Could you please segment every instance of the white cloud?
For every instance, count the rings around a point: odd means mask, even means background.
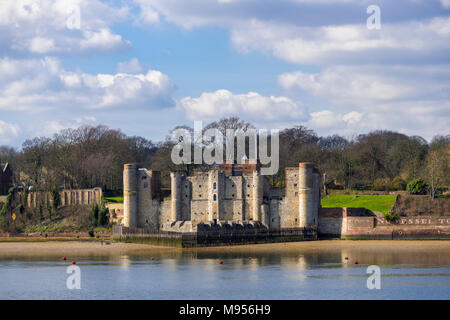
[[[305,121],[308,117],[305,106],[302,104],[285,97],[263,96],[255,92],[251,92],[244,94],[234,94],[227,90],[222,90],[211,92],[204,92],[198,98],[186,97],[180,100],[179,104],[179,108],[184,111],[189,119],[194,120],[214,120],[223,117],[232,116],[236,115],[242,118],[250,119],[254,121],[278,121],[286,119],[297,121]]]
[[[96,125],[98,120],[94,117],[86,116],[82,116],[84,117],[80,117],[68,120],[54,120],[46,121],[43,126],[41,126],[38,128],[34,128],[33,132],[36,136],[36,131],[39,135],[50,136],[61,131],[65,129],[75,129],[83,125]]]
[[[445,59],[450,49],[450,18],[436,18],[423,22],[417,21],[396,23],[392,24],[384,23],[381,30],[368,30],[364,24],[352,25],[331,25],[316,27],[288,25],[283,23],[253,20],[245,22],[238,28],[231,28],[231,41],[239,51],[244,53],[254,50],[269,52],[281,59],[292,63],[326,65],[337,63],[361,63],[419,61],[424,61],[433,58]]]
[[[127,7],[116,8],[97,0],[1,0],[0,5],[0,38],[3,48],[11,51],[28,52],[42,54],[58,52],[67,52],[71,53],[95,50],[104,51],[115,50],[129,46],[129,42],[125,40],[119,35],[112,32],[109,27],[112,23],[121,21],[129,15]]]
[[[420,10],[427,12],[434,4],[415,0],[402,0],[396,1],[395,7],[402,8],[408,13],[409,19],[405,21],[404,16],[396,12],[389,1],[383,1],[382,10],[390,10],[390,20],[382,21],[381,30],[369,30],[366,26],[366,9],[371,1],[341,0],[300,0],[278,1],[276,7],[269,1],[233,1],[225,3],[219,1],[195,0],[184,2],[173,0],[140,0],[142,13],[149,10],[158,12],[166,20],[187,29],[199,27],[216,26],[229,29],[232,43],[237,50],[243,53],[255,50],[270,53],[279,59],[298,64],[311,64],[324,65],[350,63],[400,62],[411,61],[425,61],[431,58],[447,59],[450,48],[450,18],[445,16],[438,17],[420,16]],[[442,0],[443,5],[450,0]],[[355,18],[359,11],[361,17]],[[412,2],[415,9],[410,9]],[[349,9],[348,13],[342,10]]]
[[[117,72],[120,73],[138,73],[142,72],[143,68],[137,58],[133,58],[133,59],[127,61],[121,62],[118,63]]]
[[[6,58],[0,59],[0,104],[0,110],[19,111],[24,110],[34,112],[45,110],[58,110],[82,108],[89,109],[102,109],[114,107],[128,108],[151,108],[156,109],[174,105],[172,94],[175,87],[168,76],[156,70],[149,70],[145,73],[130,74],[126,73],[108,74],[90,74],[65,70],[58,59],[47,57],[42,59],[17,60]]]
[[[327,102],[331,110],[320,111],[311,114],[312,118],[308,125],[324,130],[328,133],[337,132],[365,132],[377,129],[385,129],[403,132],[409,134],[419,134],[429,139],[436,134],[449,134],[450,110],[450,65],[438,66],[339,66],[327,68],[318,73],[308,74],[300,71],[282,74],[278,79],[280,86],[292,93],[298,91],[311,94]]]
[[[0,120],[0,144],[4,144],[9,143],[15,138],[19,135],[20,130],[18,125],[10,123]]]
[[[443,7],[447,9],[450,8],[450,0],[440,0],[441,3]]]
[[[135,0],[135,1],[140,7],[140,11],[139,15],[135,21],[135,24],[150,25],[152,25],[160,22],[159,14],[158,13],[151,5],[150,1],[146,0]]]
[[[450,65],[422,66],[387,66],[365,65],[363,66],[337,66],[327,68],[317,73],[304,73],[300,71],[284,73],[278,77],[278,82],[283,89],[291,90],[299,89],[317,96],[329,99],[332,103],[344,104],[367,105],[372,106],[390,101],[411,101],[411,103],[432,97],[437,100],[450,99]]]

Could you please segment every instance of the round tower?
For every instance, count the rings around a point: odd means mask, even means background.
[[[299,184],[298,182],[299,190],[299,227],[310,227],[314,224],[314,205],[313,182],[313,164],[308,162],[299,163]]]
[[[181,219],[181,174],[176,172],[172,172],[170,173],[171,179],[171,220],[173,221],[177,221]]]
[[[258,171],[254,171],[253,174],[253,211],[253,220],[256,221],[261,221],[261,208],[263,197],[263,190],[262,179]]]
[[[137,227],[138,206],[137,183],[137,169],[138,169],[136,164],[125,164],[124,167],[123,179],[123,183],[124,209],[124,227]]]

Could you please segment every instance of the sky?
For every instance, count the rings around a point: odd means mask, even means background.
[[[63,129],[102,124],[120,129],[127,135],[139,135],[156,142],[164,139],[176,125],[188,125],[193,127],[194,121],[210,122],[224,117],[237,116],[263,129],[280,129],[301,125],[311,128],[320,135],[339,134],[348,138],[375,130],[391,130],[410,135],[419,135],[430,141],[434,135],[450,135],[450,0],[153,0],[1,0],[0,5],[0,144],[20,148],[24,140],[38,136],[51,136]],[[367,9],[372,5],[378,6],[380,20],[374,20],[374,11]],[[379,28],[372,28],[374,21],[380,21]]]

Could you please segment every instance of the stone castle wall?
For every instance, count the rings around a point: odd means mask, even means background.
[[[61,206],[85,205],[100,204],[102,199],[102,192],[101,188],[95,188],[91,189],[64,190],[59,192],[61,201]],[[45,192],[37,191],[35,192],[30,192],[27,197],[27,206],[32,208],[36,208],[40,205],[46,207],[53,205],[53,201],[52,197],[51,192]]]
[[[255,166],[245,170],[235,170],[229,167],[224,170],[215,169],[205,172],[196,172],[192,177],[176,172],[171,172],[171,195],[163,199],[159,196],[162,194],[154,189],[159,187],[155,180],[159,178],[159,173],[145,169],[139,169],[135,164],[125,164],[124,169],[124,225],[128,227],[138,227],[156,230],[182,232],[194,232],[199,224],[207,224],[234,223],[240,225],[251,222],[260,223],[268,229],[295,228],[317,225],[318,221],[317,210],[320,205],[320,177],[313,169],[313,165],[309,164],[302,166],[286,169],[286,188],[283,196],[271,197],[272,192],[267,179],[261,175]],[[308,202],[306,206],[301,206],[302,201]],[[304,200],[300,200],[303,191]],[[303,218],[299,215],[302,209]]]

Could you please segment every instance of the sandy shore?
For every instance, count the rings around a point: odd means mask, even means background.
[[[171,248],[141,244],[111,242],[108,246],[106,242],[66,241],[32,242],[0,242],[0,259],[6,259],[18,257],[31,257],[48,256],[60,257],[65,256],[69,257],[108,256],[115,256],[130,255],[135,256],[144,255],[165,256],[176,256],[194,253],[246,254],[286,254],[303,252],[330,251],[378,251],[427,252],[434,251],[447,252],[450,256],[450,241],[414,241],[362,240],[358,241],[346,240],[322,240],[324,241],[301,242],[281,243],[219,247],[188,249]]]

